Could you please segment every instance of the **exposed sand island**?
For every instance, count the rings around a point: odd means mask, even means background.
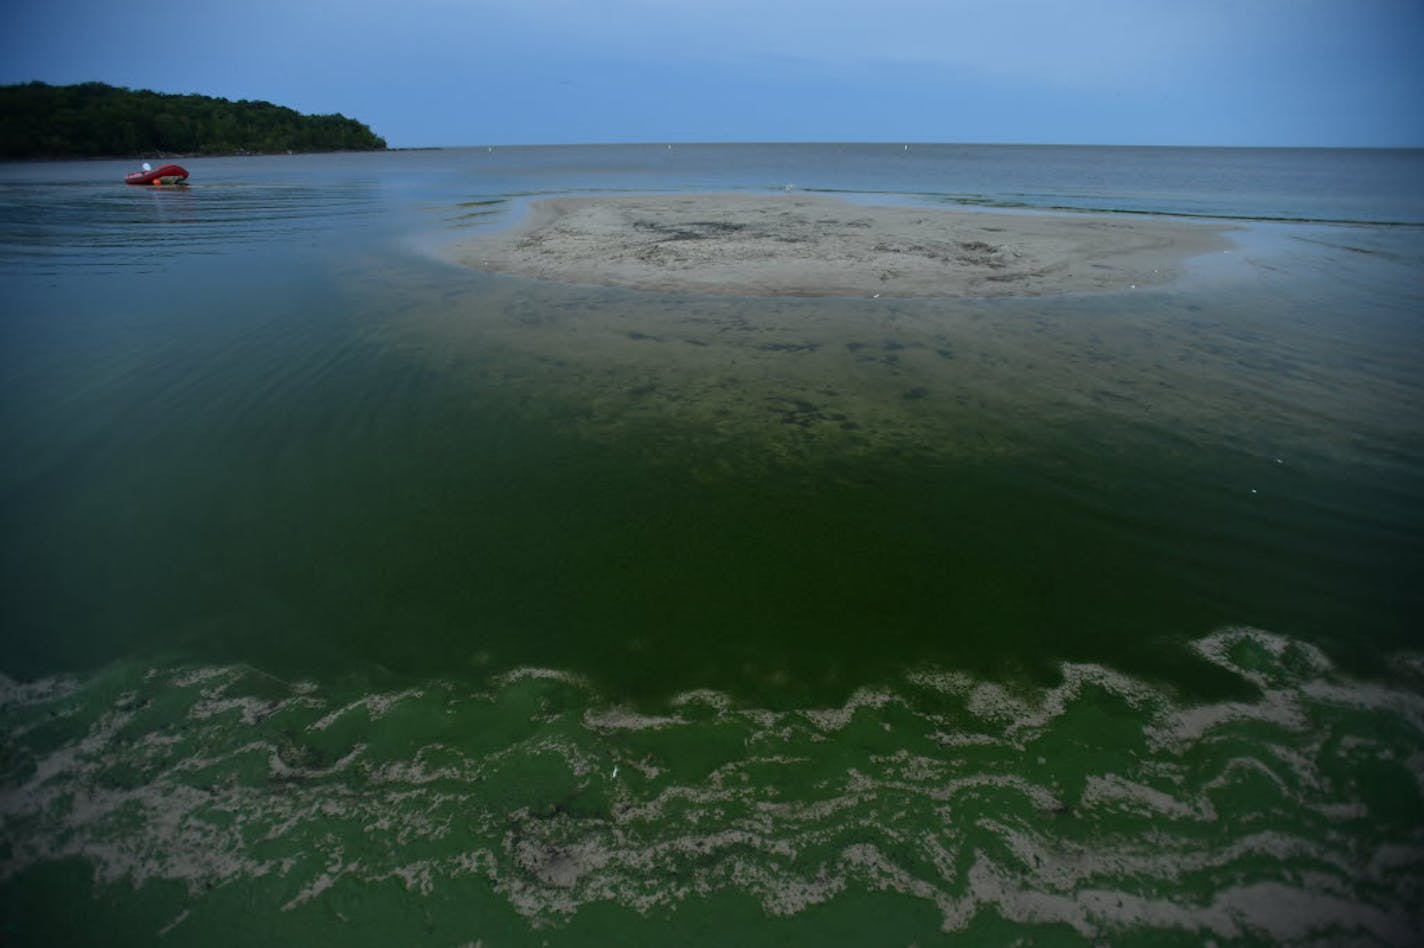
[[[570,283],[622,286],[635,289],[759,296],[926,297],[998,297],[1110,292],[1171,281],[1185,259],[1229,246],[1216,226],[1195,223],[1082,214],[1011,214],[896,206],[869,206],[802,194],[752,196],[711,194],[556,198],[534,201],[527,219],[512,229],[471,239],[453,248],[457,261],[478,269]]]

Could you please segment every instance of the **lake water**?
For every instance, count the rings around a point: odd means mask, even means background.
[[[590,146],[190,160],[191,188],[125,188],[121,162],[0,165],[0,673],[0,941],[9,944],[999,944],[1414,944],[1424,919],[1424,152],[895,146]],[[1174,283],[1095,296],[994,300],[732,299],[565,286],[473,272],[446,262],[444,244],[513,221],[539,195],[653,191],[781,193],[788,186],[867,202],[1176,216],[1230,225],[1231,250],[1187,262]]]

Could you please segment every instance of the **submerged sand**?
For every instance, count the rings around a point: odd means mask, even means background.
[[[527,219],[512,229],[467,240],[453,249],[457,261],[478,269],[563,282],[649,290],[759,296],[926,297],[1000,297],[1112,292],[1171,281],[1188,258],[1228,246],[1218,226],[1178,221],[1080,214],[1017,214],[896,206],[869,206],[805,194],[747,195],[713,194],[553,198],[533,202]]]

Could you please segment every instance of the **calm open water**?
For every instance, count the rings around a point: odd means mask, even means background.
[[[1424,922],[1424,152],[901,146],[602,146],[189,160],[189,189],[125,188],[120,162],[0,165],[0,941],[9,944],[1012,944],[1415,944]],[[445,262],[444,243],[517,220],[527,199],[552,193],[782,190],[788,186],[873,202],[1167,215],[1231,225],[1232,250],[1188,262],[1175,283],[1096,296],[994,301],[715,299],[547,284],[468,271]]]

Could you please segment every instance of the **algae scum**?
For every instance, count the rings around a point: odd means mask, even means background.
[[[1196,642],[1198,654],[1257,691],[1251,699],[1182,705],[1160,689],[1096,665],[1067,665],[1056,688],[1017,687],[924,668],[885,688],[859,690],[836,709],[777,711],[741,706],[715,691],[684,692],[654,716],[609,703],[576,675],[531,668],[504,675],[486,692],[442,682],[367,692],[279,680],[248,667],[146,668],[121,664],[98,676],[5,687],[5,916],[16,940],[180,944],[248,943],[269,934],[359,944],[583,943],[674,924],[680,941],[716,943],[741,930],[749,943],[853,934],[875,943],[909,942],[945,933],[998,941],[1010,930],[1049,942],[1106,939],[1114,943],[1409,942],[1421,905],[1417,789],[1424,704],[1416,692],[1365,684],[1339,672],[1314,648],[1254,630],[1230,630]],[[63,912],[51,893],[79,888],[88,873],[101,914]]]

